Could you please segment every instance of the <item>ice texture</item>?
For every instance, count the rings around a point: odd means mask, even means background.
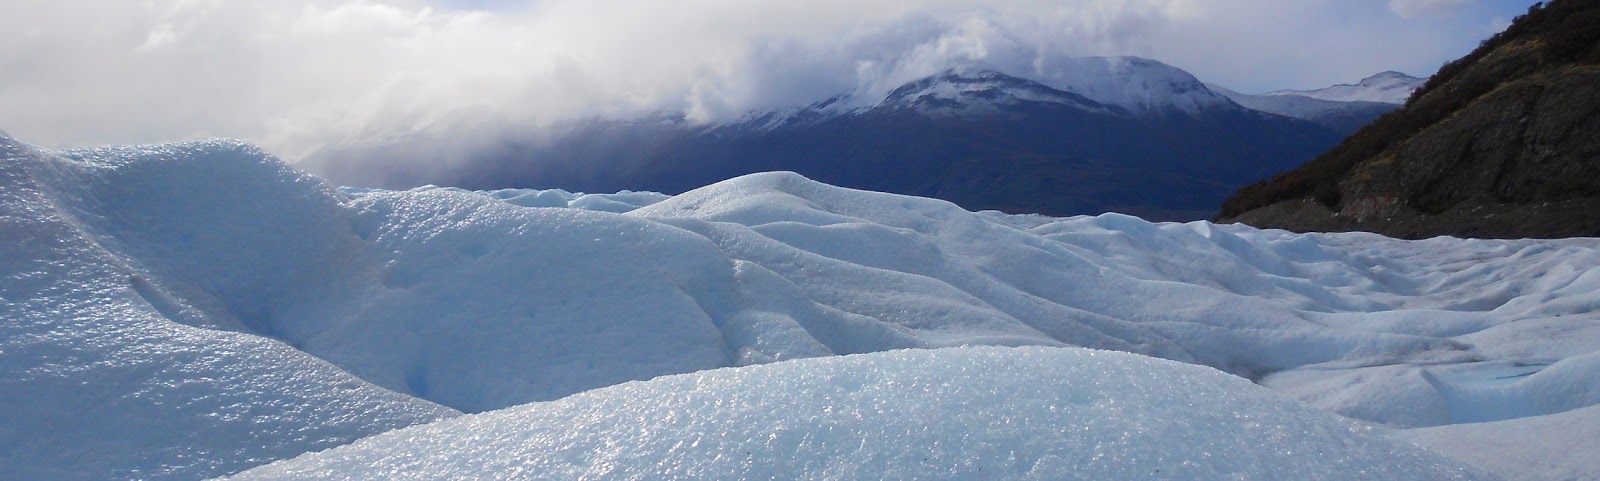
[[[1492,422],[1453,425],[1405,430],[1392,434],[1397,438],[1407,440],[1482,467],[1511,481],[1593,480],[1600,471],[1600,456],[1596,456],[1596,447],[1600,441],[1600,406],[1592,406],[1557,414]]]
[[[414,193],[436,190],[455,192],[470,192],[490,197],[511,204],[524,207],[556,207],[619,213],[623,213],[664,200],[670,196],[661,193],[640,191],[624,191],[616,193],[574,193],[559,189],[501,189],[489,191],[468,191],[461,189],[429,185],[409,190]],[[340,191],[353,197],[359,197],[367,194],[385,192],[379,189],[348,187],[340,187]]]
[[[379,476],[389,479],[763,479],[1222,480],[1247,479],[1344,480],[1380,479],[1433,480],[1494,479],[1420,448],[1391,440],[1212,369],[1129,354],[1076,348],[974,348],[896,351],[699,372],[604,388],[547,403],[537,403],[391,432],[339,448],[269,465],[228,479],[237,481],[279,479],[360,480]]]
[[[238,163],[237,158],[266,156],[243,144],[216,142],[97,152],[129,162],[76,162],[43,153],[0,135],[0,314],[0,480],[197,479],[236,472],[268,461],[346,443],[371,434],[457,415],[455,410],[375,386],[328,363],[270,338],[245,333],[243,317],[276,296],[258,272],[230,276],[227,265],[203,266],[210,251],[232,248],[242,255],[316,255],[300,246],[213,245],[199,230],[239,231],[248,238],[253,225],[239,220],[218,223],[172,203],[150,216],[122,216],[140,210],[139,193],[195,186],[173,178],[235,169],[267,185],[302,185],[315,192],[319,183],[276,162]],[[234,289],[237,311],[227,311],[225,302],[190,285],[174,286],[156,277],[129,254],[160,249],[194,256],[194,262],[166,266],[211,276],[213,292]],[[316,224],[340,208],[337,203],[291,202],[252,212],[255,216],[299,216],[326,209],[303,219]],[[199,196],[194,202],[249,208],[249,200],[201,190],[173,194]],[[156,163],[172,166],[191,162],[193,169],[179,176],[162,176]],[[281,274],[292,278],[303,264],[283,264]],[[179,299],[185,295],[206,305],[196,307]],[[133,158],[162,159],[142,164]]]
[[[901,349],[970,346],[1077,346],[1128,352],[1216,368],[1333,413],[1394,429],[1544,418],[1596,405],[1600,342],[1600,241],[1593,239],[1484,241],[1446,238],[1406,242],[1368,234],[1301,234],[1203,222],[1155,224],[1120,214],[1067,218],[968,212],[946,201],[837,188],[786,171],[743,176],[668,198],[646,193],[587,196],[556,191],[339,191],[244,143],[225,141],[61,151],[37,148],[0,135],[0,479],[195,479],[231,472],[399,427],[567,396],[625,382],[725,367]]]

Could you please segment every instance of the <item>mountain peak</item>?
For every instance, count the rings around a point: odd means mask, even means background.
[[[1426,79],[1414,77],[1395,71],[1385,71],[1365,78],[1355,84],[1340,84],[1325,88],[1312,90],[1282,90],[1268,93],[1263,95],[1276,96],[1291,95],[1326,100],[1345,102],[1372,102],[1394,104],[1404,104],[1414,90],[1422,86]]]
[[[1158,61],[1139,57],[1121,56],[1072,58],[1053,62],[1039,72],[1041,80],[1047,84],[1065,91],[1078,94],[1098,102],[1119,107],[1138,114],[1157,114],[1175,112],[1194,114],[1207,109],[1231,105],[1231,101],[1206,87],[1204,83],[1186,71]]]
[[[903,85],[889,92],[879,105],[900,108],[912,108],[929,114],[942,115],[998,113],[1006,106],[1035,102],[1068,105],[1092,111],[1107,111],[1106,106],[1077,94],[1056,89],[1035,81],[1008,75],[992,69],[977,67],[956,67]]]
[[[979,88],[1002,86],[1024,86],[1032,81],[1008,75],[989,68],[970,66],[962,66],[947,69],[936,74],[907,83],[891,91],[884,99],[887,100],[905,96],[921,89],[940,84],[961,85],[975,86]]]
[[[882,108],[907,109],[934,116],[991,115],[1004,113],[1024,104],[1051,104],[1068,106],[1091,112],[1122,116],[1195,115],[1211,109],[1241,108],[1184,70],[1151,59],[1124,56],[1108,57],[1058,58],[1037,67],[1025,78],[979,63],[956,65],[898,86],[878,97],[871,91],[851,91],[804,106],[752,112],[731,121],[716,124],[712,129],[740,126],[764,131]]]
[[[1391,70],[1378,73],[1364,79],[1359,83],[1364,84],[1387,80],[1392,80],[1396,79],[1401,80],[1420,80],[1419,78],[1411,76],[1401,72]]]

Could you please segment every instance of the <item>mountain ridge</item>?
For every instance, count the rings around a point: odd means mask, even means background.
[[[1425,83],[1427,79],[1415,77],[1395,71],[1385,71],[1365,78],[1354,84],[1341,84],[1313,90],[1280,90],[1261,94],[1268,96],[1281,96],[1290,95],[1307,97],[1322,100],[1352,102],[1367,102],[1397,104],[1404,104],[1411,94]]]
[[[1380,102],[1327,100],[1298,94],[1245,94],[1214,85],[1207,86],[1246,108],[1309,121],[1328,128],[1344,136],[1350,135],[1384,115],[1400,108],[1401,104]]]
[[[400,175],[376,186],[389,187],[435,184],[484,189],[511,187],[555,187],[579,191],[647,190],[674,193],[743,174],[788,169],[834,185],[947,199],[969,208],[1064,215],[1121,211],[1165,221],[1209,218],[1225,194],[1249,181],[1285,170],[1335,144],[1340,134],[1314,123],[1245,108],[1210,89],[1186,71],[1151,60],[1126,57],[1092,57],[1065,62],[1057,69],[1040,71],[1037,81],[979,67],[948,69],[904,84],[876,100],[861,92],[842,94],[802,107],[750,114],[727,122],[698,126],[670,113],[644,122],[594,122],[572,130],[576,134],[550,142],[509,137],[463,162],[463,167],[431,177]],[[339,183],[360,185],[360,162],[406,154],[403,149],[380,149],[372,151],[332,152],[307,166]]]

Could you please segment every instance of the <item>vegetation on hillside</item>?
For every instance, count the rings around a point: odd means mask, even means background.
[[[1381,117],[1331,150],[1299,168],[1244,187],[1222,205],[1219,219],[1229,219],[1248,211],[1288,200],[1310,198],[1338,212],[1343,197],[1338,183],[1359,163],[1375,158],[1432,125],[1449,117],[1504,83],[1538,72],[1567,66],[1600,64],[1600,0],[1556,0],[1533,5],[1526,14],[1517,17],[1506,30],[1484,41],[1470,54],[1445,65],[1422,87],[1414,92],[1404,108]]]

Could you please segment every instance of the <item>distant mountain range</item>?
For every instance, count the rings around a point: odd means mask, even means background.
[[[1314,122],[1344,135],[1352,134],[1384,114],[1396,110],[1404,104],[1411,92],[1420,87],[1426,80],[1391,71],[1371,76],[1355,84],[1343,84],[1316,90],[1282,90],[1256,95],[1238,93],[1215,85],[1207,85],[1213,90],[1248,108]]]
[[[320,152],[302,165],[336,182],[362,186],[399,187],[432,184],[481,189],[512,187],[551,187],[590,192],[645,190],[673,193],[752,172],[787,170],[839,186],[941,198],[970,209],[1069,215],[1116,211],[1158,220],[1189,220],[1212,217],[1223,198],[1241,186],[1302,164],[1337,143],[1345,135],[1398,105],[1371,101],[1404,98],[1396,93],[1421,80],[1392,73],[1318,91],[1244,95],[1207,85],[1187,72],[1156,61],[1134,57],[1091,57],[1062,62],[1032,80],[981,67],[955,68],[905,84],[880,97],[848,92],[802,107],[756,112],[724,122],[697,126],[676,113],[631,120],[588,120],[501,141],[475,153],[447,172],[414,172],[382,166],[386,159],[407,155],[415,137]]]
[[[1315,90],[1283,90],[1266,93],[1265,96],[1291,96],[1308,97],[1321,100],[1347,102],[1362,102],[1396,104],[1404,104],[1411,94],[1425,83],[1426,79],[1412,77],[1402,73],[1391,71],[1386,71],[1364,79],[1356,84],[1342,84]]]
[[[1446,65],[1399,110],[1360,130],[1339,146],[1295,170],[1246,187],[1224,204],[1221,220],[1302,231],[1361,230],[1408,238],[1448,235],[1460,237],[1541,237],[1600,236],[1600,1],[1560,0],[1537,5],[1467,56]],[[1361,98],[1344,89],[1324,92],[1329,98]],[[1374,83],[1397,86],[1391,77]]]

